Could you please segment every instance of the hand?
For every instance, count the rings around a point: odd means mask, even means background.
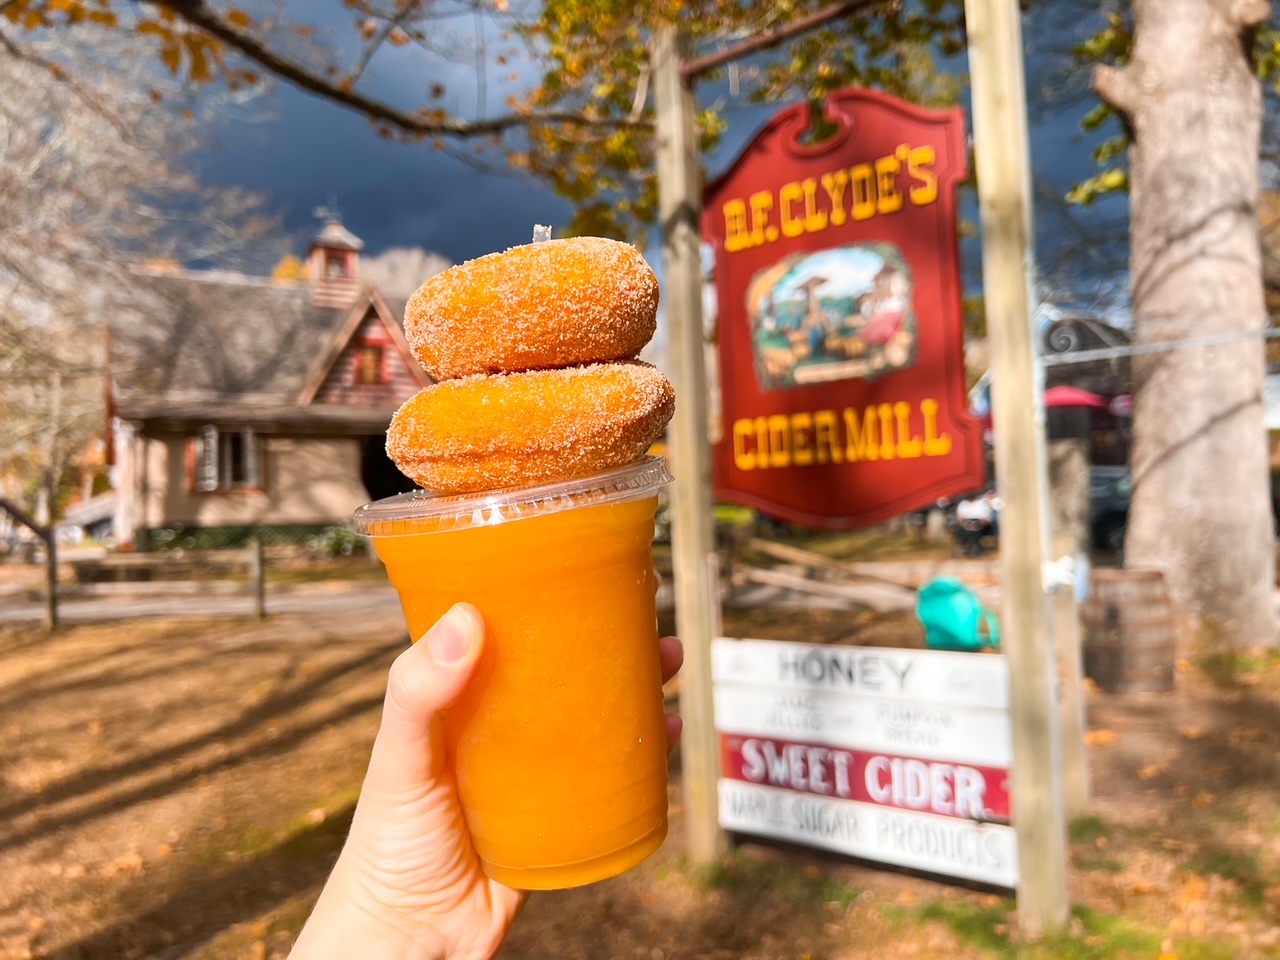
[[[452,775],[445,763],[440,714],[458,697],[470,677],[485,640],[482,615],[470,604],[455,604],[422,639],[399,656],[391,668],[381,725],[345,847],[291,953],[291,960],[362,957],[372,960],[483,960],[496,953],[527,895],[489,879],[482,871],[468,832]],[[675,637],[659,641],[663,680],[670,680],[682,663],[683,651]],[[678,716],[666,716],[669,748],[677,742],[682,724]]]

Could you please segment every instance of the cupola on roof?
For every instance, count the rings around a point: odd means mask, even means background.
[[[358,251],[364,249],[365,243],[350,231],[335,217],[330,217],[326,222],[324,227],[312,242],[312,249],[319,248]]]

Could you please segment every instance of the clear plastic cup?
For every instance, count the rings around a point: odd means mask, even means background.
[[[484,615],[487,641],[475,677],[444,719],[446,745],[475,847],[489,877],[519,889],[550,889],[576,886],[622,873],[661,847],[667,831],[667,763],[651,547],[659,489],[672,479],[662,458],[653,458],[587,478],[537,487],[448,496],[419,491],[365,505],[355,514],[356,531],[370,537],[400,597],[412,637],[418,640],[455,601],[472,602]]]

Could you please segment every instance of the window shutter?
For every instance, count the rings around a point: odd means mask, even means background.
[[[261,467],[259,441],[253,429],[247,427],[243,432],[244,480],[247,487],[261,488]]]
[[[197,464],[197,489],[201,491],[213,491],[218,488],[219,472],[218,456],[219,452],[219,440],[217,428],[211,425],[201,427]]]

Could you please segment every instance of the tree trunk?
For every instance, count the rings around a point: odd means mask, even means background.
[[[1098,68],[1094,89],[1126,117],[1131,129],[1131,278],[1136,344],[1262,331],[1265,317],[1257,220],[1262,97],[1249,54],[1251,31],[1270,15],[1267,0],[1134,0],[1135,35],[1131,61],[1124,69]],[[1133,496],[1125,552],[1130,565],[1163,569],[1173,597],[1188,614],[1200,650],[1275,644],[1275,543],[1269,493],[1268,452],[1263,416],[1264,346],[1261,338],[1247,336],[1218,345],[1175,349],[1134,358]]]

